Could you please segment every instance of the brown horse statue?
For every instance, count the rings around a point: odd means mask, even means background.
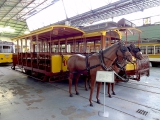
[[[90,81],[91,85],[91,87],[89,100],[90,102],[90,106],[93,106],[92,101],[92,97],[96,81],[96,72],[99,71],[105,71],[109,70],[116,59],[117,57],[121,57],[124,59],[130,61],[128,62],[133,62],[131,53],[129,52],[127,48],[122,41],[120,41],[118,42],[104,50],[103,50],[98,53],[96,53],[86,58],[85,56],[78,54],[73,55],[68,59],[67,63],[67,67],[70,73],[69,74],[69,89],[70,97],[72,97],[73,96],[71,90],[72,85],[72,81],[75,75],[76,82],[77,83],[78,80],[81,74],[85,74],[87,75],[89,70],[89,72],[91,77]],[[100,104],[99,95],[99,94],[102,82],[98,82],[97,91],[97,96],[96,94],[97,102],[98,103]],[[75,85],[75,90],[77,95],[79,94],[77,90],[77,85],[76,83]]]
[[[132,43],[129,45],[127,45],[127,47],[129,50],[129,51],[132,55],[133,56],[137,59],[142,60],[143,58],[143,56],[142,56],[140,48],[135,46],[136,45]],[[121,71],[125,72],[126,61],[122,59],[118,58],[117,58],[119,62],[120,63],[114,63],[112,68],[115,72],[116,70],[116,73],[119,73]],[[115,83],[108,83],[108,95],[111,99],[110,88],[110,84],[112,87],[112,94],[115,95],[114,88]],[[117,76],[115,74],[115,80]],[[128,78],[125,79],[128,79],[128,80],[125,81],[127,82],[129,80]],[[115,81],[116,83],[116,80]]]

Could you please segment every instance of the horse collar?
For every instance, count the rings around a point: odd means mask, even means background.
[[[107,68],[105,65],[104,60],[104,58],[107,58],[109,60],[114,61],[108,58],[103,56],[103,51],[101,50],[100,49],[99,54],[100,64],[104,70],[108,71],[109,69],[110,71],[111,66]]]

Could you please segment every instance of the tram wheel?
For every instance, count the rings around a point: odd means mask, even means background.
[[[15,66],[11,66],[11,69],[14,70],[15,70]]]
[[[153,67],[157,67],[157,64],[155,62],[151,62],[152,66]]]

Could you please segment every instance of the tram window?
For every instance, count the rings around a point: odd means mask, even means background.
[[[0,46],[0,53],[2,53],[2,46]]]
[[[65,52],[65,48],[61,48],[61,52]]]
[[[74,47],[76,47],[75,50],[75,52],[79,52],[79,48],[78,44]]]
[[[14,49],[12,45],[11,48],[11,53],[14,53]]]
[[[9,46],[3,46],[3,52],[6,53],[11,53],[12,51],[11,52],[11,47]]]
[[[55,53],[58,53],[59,52],[58,47],[57,45],[55,48]]]
[[[155,54],[160,54],[160,46],[155,46]]]
[[[89,52],[95,52],[94,46],[92,46],[90,47],[91,51]]]
[[[84,52],[84,45],[80,45],[80,52]]]
[[[65,44],[61,44],[60,47],[60,52],[63,52],[61,53],[65,52]]]
[[[154,54],[154,46],[148,46],[147,53],[150,54]]]
[[[96,52],[99,52],[100,48],[99,46],[96,46]]]
[[[86,53],[90,53],[90,46],[87,46]]]
[[[141,46],[143,47],[140,47],[142,54],[146,54],[146,46]]]

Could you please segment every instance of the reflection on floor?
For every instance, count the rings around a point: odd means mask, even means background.
[[[73,97],[69,97],[68,88],[68,81],[65,81],[57,83],[53,83],[41,82],[27,76],[21,73],[11,70],[10,67],[5,66],[1,66],[0,69],[0,120],[61,120],[96,120],[100,119],[101,120],[105,119],[112,120],[133,120],[137,119],[152,120],[160,120],[160,69],[156,68],[151,68],[151,76],[147,78],[143,76],[140,82],[134,81],[130,81],[127,83],[119,83],[115,85],[115,89],[116,95],[112,95],[112,98],[109,98],[106,94],[105,105],[106,105],[105,110],[109,113],[109,117],[105,118],[98,115],[98,111],[103,111],[103,85],[101,89],[100,99],[102,104],[96,104],[96,92],[94,92],[93,98],[93,102],[94,106],[90,108],[88,99],[89,97],[90,91],[85,91],[84,86],[84,80],[79,81],[78,87],[80,95],[76,95],[74,89],[74,84],[72,90],[74,94]]]

